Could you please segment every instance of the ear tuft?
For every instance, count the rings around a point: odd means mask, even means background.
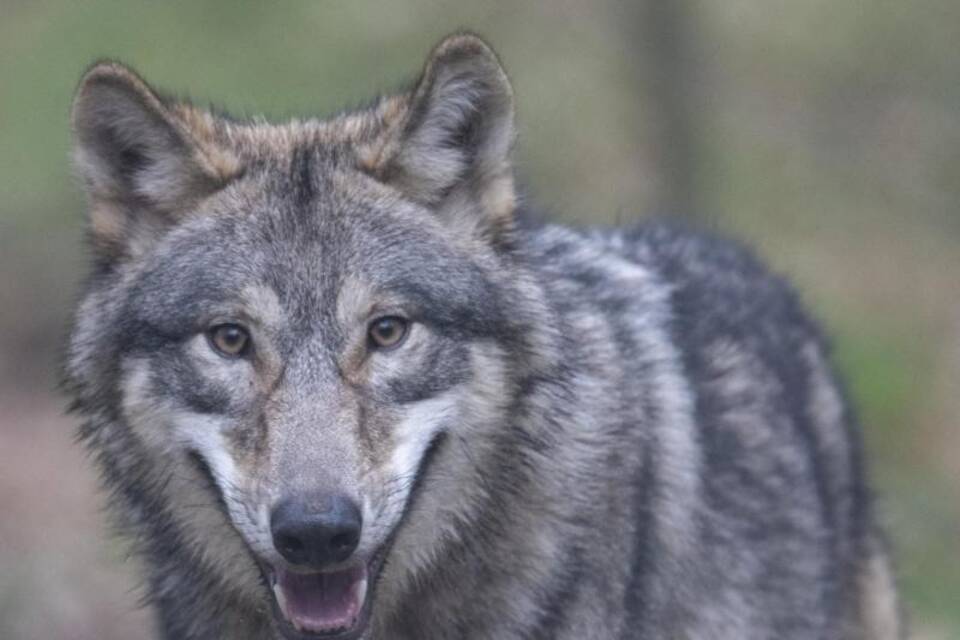
[[[408,97],[406,112],[379,143],[374,161],[365,163],[382,180],[394,185],[413,199],[448,215],[461,218],[473,216],[472,224],[488,230],[493,226],[509,226],[513,211],[513,184],[510,154],[514,138],[513,92],[508,79],[492,49],[475,34],[457,34],[444,39],[431,53],[416,87]]]
[[[170,222],[206,195],[223,186],[236,170],[237,163],[225,162],[222,150],[213,150],[210,140],[198,141],[191,134],[189,123],[177,116],[135,72],[117,62],[101,62],[93,66],[81,80],[73,102],[71,117],[74,134],[74,153],[75,163],[91,201],[91,220],[94,239],[110,243],[120,241],[124,233],[140,218],[148,217],[153,222]]]

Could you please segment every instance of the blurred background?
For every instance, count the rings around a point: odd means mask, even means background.
[[[102,639],[145,638],[146,614],[137,608],[136,567],[106,532],[92,464],[73,443],[74,421],[63,416],[64,400],[55,392],[57,356],[86,262],[82,242],[82,196],[69,171],[68,109],[72,92],[84,68],[97,57],[116,57],[133,65],[152,83],[202,102],[228,106],[235,115],[324,115],[412,80],[431,45],[449,31],[466,26],[485,35],[499,51],[515,83],[519,113],[518,169],[528,198],[557,218],[605,225],[655,213],[689,216],[751,241],[771,264],[794,279],[836,340],[836,357],[859,407],[880,503],[898,558],[898,571],[916,639],[960,639],[960,103],[960,4],[955,0],[704,1],[678,0],[438,3],[423,1],[246,3],[233,0],[149,3],[0,1],[0,639]]]

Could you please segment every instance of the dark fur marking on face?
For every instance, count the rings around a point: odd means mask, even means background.
[[[428,355],[418,367],[414,375],[392,379],[389,383],[389,394],[392,401],[399,403],[409,403],[421,401],[435,396],[465,381],[469,370],[469,354],[465,345],[450,338],[437,336]]]
[[[471,274],[472,278],[466,282],[464,278],[453,279],[440,273],[425,269],[420,273],[397,274],[394,281],[390,283],[389,290],[410,303],[420,315],[419,319],[431,325],[441,334],[462,339],[477,338],[499,338],[507,332],[506,324],[492,286],[479,272]]]
[[[171,399],[197,413],[204,414],[223,414],[228,412],[230,407],[230,393],[207,380],[195,367],[184,352],[184,344],[181,339],[158,332],[146,326],[137,324],[128,328],[125,339],[120,345],[119,352],[125,356],[135,358],[146,358],[149,363],[150,381],[157,393]]]
[[[312,205],[316,195],[313,166],[316,152],[314,145],[307,143],[295,148],[292,153],[290,163],[290,182],[292,186],[291,195],[291,206],[302,215],[309,215],[312,211]]]
[[[230,395],[228,391],[207,380],[188,359],[186,355],[173,349],[165,349],[163,354],[152,360],[153,379],[159,390],[182,402],[194,412],[204,414],[227,414],[230,408]]]

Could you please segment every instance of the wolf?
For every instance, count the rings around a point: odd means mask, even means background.
[[[458,32],[437,44],[411,88],[325,120],[242,120],[167,97],[119,62],[97,62],[82,78],[72,106],[75,160],[88,197],[92,265],[70,337],[65,378],[85,441],[102,472],[112,512],[144,564],[144,586],[159,636],[170,639],[396,640],[413,639],[895,639],[903,636],[893,570],[868,487],[855,419],[830,364],[827,343],[789,285],[736,242],[660,220],[618,229],[569,228],[547,222],[518,205],[511,154],[515,136],[513,91],[497,56],[479,36]]]

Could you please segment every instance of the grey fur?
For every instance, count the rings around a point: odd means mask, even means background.
[[[855,423],[829,366],[825,342],[789,287],[734,243],[655,221],[624,230],[588,231],[536,223],[515,209],[509,151],[513,136],[511,88],[493,52],[474,35],[452,35],[435,49],[413,90],[330,120],[272,124],[229,120],[162,97],[121,64],[101,62],[84,76],[73,108],[78,169],[89,190],[95,265],[73,329],[66,375],[87,444],[98,458],[115,513],[147,564],[147,591],[163,638],[279,638],[258,562],[282,563],[272,545],[266,513],[291,490],[342,491],[364,504],[364,527],[357,557],[387,556],[372,596],[368,639],[899,638],[895,588],[867,489]],[[212,350],[204,334],[210,325],[229,320],[249,326],[255,346],[246,358],[227,359]],[[412,320],[407,341],[391,352],[371,352],[365,333],[370,317],[397,312]]]

